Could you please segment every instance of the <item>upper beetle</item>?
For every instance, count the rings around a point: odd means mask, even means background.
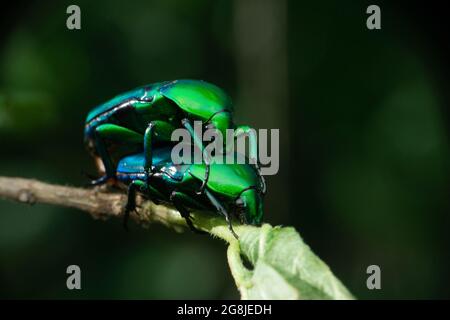
[[[153,154],[152,149],[160,142],[170,142],[173,130],[183,127],[187,129],[191,135],[195,144],[204,151],[202,140],[193,129],[192,122],[196,120],[201,121],[205,129],[216,128],[226,137],[226,129],[235,129],[235,137],[245,134],[250,136],[250,159],[258,169],[256,139],[254,130],[247,126],[235,126],[233,122],[233,108],[231,100],[223,90],[213,84],[199,80],[176,80],[146,85],[119,95],[93,109],[88,115],[86,119],[84,134],[85,144],[96,159],[98,168],[106,174],[91,183],[100,184],[115,176],[116,167],[112,159],[110,145],[125,147],[126,153],[144,152],[144,167],[147,173],[153,170]],[[209,161],[205,159],[207,166],[205,177],[205,183],[209,176]],[[201,187],[203,191],[205,184]]]

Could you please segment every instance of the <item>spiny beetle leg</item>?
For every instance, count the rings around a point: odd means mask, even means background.
[[[153,144],[155,140],[162,141],[171,141],[171,137],[172,133],[176,128],[171,124],[165,121],[158,120],[154,120],[149,123],[147,128],[144,134],[144,158],[145,160],[144,167],[147,172],[155,173],[155,169],[153,165]]]
[[[224,216],[227,222],[230,231],[237,240],[239,240],[238,236],[235,232],[232,225],[231,221],[230,216],[228,213],[218,200],[214,196],[209,190],[205,189],[205,193],[208,198],[213,206],[216,208],[217,212],[218,212]]]
[[[231,220],[230,219],[228,215],[229,214],[225,215],[225,218],[228,224],[228,226],[230,231],[237,240],[239,240],[239,238],[237,234],[235,232],[232,226]]]
[[[202,153],[203,159],[206,165],[205,178],[200,188],[196,193],[200,195],[203,194],[207,183],[209,178],[210,166],[211,160],[208,155],[202,141],[201,137],[198,136],[193,127],[189,119],[185,118],[181,121],[183,127],[185,127],[188,131],[193,139],[195,145],[200,149]]]
[[[139,186],[139,183],[135,181],[132,181],[128,187],[127,196],[127,202],[125,206],[125,210],[123,220],[123,226],[128,232],[128,222],[130,215],[130,213],[134,211],[135,212],[137,213],[136,208],[136,190]]]
[[[192,231],[198,234],[206,234],[208,233],[195,227],[192,222],[192,219],[188,210],[184,207],[182,203],[181,199],[185,195],[179,192],[173,191],[171,194],[170,199],[173,204],[178,211],[180,212],[181,216],[185,219],[187,224],[191,230]]]

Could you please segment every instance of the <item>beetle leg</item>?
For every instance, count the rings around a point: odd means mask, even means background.
[[[127,202],[125,206],[125,209],[123,217],[123,225],[124,229],[128,231],[128,222],[130,215],[131,212],[135,210],[136,206],[136,199],[135,201],[136,193],[136,186],[133,182],[128,186],[127,197]]]
[[[140,189],[145,188],[145,184],[143,181],[139,180],[134,180],[129,184],[127,192],[127,202],[125,206],[125,209],[123,219],[123,224],[124,228],[128,231],[128,222],[130,215],[133,211],[137,213],[136,208],[136,193],[137,189]]]
[[[239,239],[238,235],[237,235],[233,229],[231,221],[230,216],[223,206],[220,203],[212,194],[209,190],[205,189],[205,193],[208,198],[213,206],[215,207],[218,212],[224,216],[228,224],[229,229],[233,235],[236,239]]]
[[[202,234],[206,234],[206,232],[195,227],[192,222],[192,219],[189,212],[185,207],[183,204],[183,198],[184,200],[187,196],[181,192],[173,191],[170,196],[170,200],[178,211],[180,212],[181,216],[185,219],[187,224],[192,231],[196,233]]]
[[[144,134],[144,160],[145,158],[144,166],[147,176],[154,172],[153,164],[152,160],[153,154],[152,150],[153,150],[155,140],[160,141],[171,141],[172,132],[176,129],[173,125],[165,121],[156,120],[150,122]]]
[[[105,176],[91,182],[92,185],[96,185],[104,183],[110,178],[115,177],[115,167],[107,149],[105,141],[106,140],[116,141],[122,143],[133,143],[137,145],[142,142],[142,135],[134,131],[124,127],[118,125],[112,124],[102,124],[95,129],[95,141],[96,149],[104,165],[105,169]]]
[[[192,137],[194,141],[194,144],[201,150],[205,164],[206,164],[205,177],[199,190],[196,194],[203,194],[209,178],[210,168],[211,158],[210,160],[209,156],[205,150],[202,139],[198,136],[193,127],[189,119],[186,118],[182,120],[182,124],[188,131]]]

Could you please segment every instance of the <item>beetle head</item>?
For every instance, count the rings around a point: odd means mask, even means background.
[[[236,212],[238,216],[244,222],[248,224],[257,225],[261,223],[263,215],[263,198],[261,193],[255,188],[247,188],[242,192],[236,200],[235,204],[237,209]]]

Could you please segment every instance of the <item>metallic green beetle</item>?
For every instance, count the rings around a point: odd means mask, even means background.
[[[143,166],[148,174],[154,171],[153,156],[153,149],[158,143],[170,141],[173,130],[184,127],[189,131],[195,144],[203,151],[204,147],[201,137],[198,137],[192,126],[193,121],[198,120],[202,122],[204,129],[217,128],[226,138],[226,129],[235,129],[235,137],[245,134],[249,136],[250,146],[249,158],[256,166],[258,170],[256,138],[253,130],[247,126],[235,126],[232,120],[233,107],[230,99],[222,89],[205,81],[193,80],[177,80],[173,81],[157,83],[143,86],[122,94],[95,108],[87,115],[84,134],[85,144],[97,161],[97,166],[105,175],[96,180],[92,181],[93,185],[103,183],[109,179],[115,177],[116,167],[110,153],[111,145],[116,147],[120,145],[125,148],[124,155],[143,151],[145,161]],[[207,182],[209,174],[209,158],[204,158],[207,167],[204,183],[199,189],[203,190]]]
[[[125,212],[125,224],[130,212],[136,209],[135,203],[136,191],[139,191],[154,201],[163,201],[173,204],[184,218],[192,230],[198,231],[192,224],[189,211],[191,209],[215,211],[223,215],[228,223],[230,230],[237,239],[237,235],[232,229],[230,212],[243,223],[252,224],[260,224],[263,216],[263,198],[265,193],[262,178],[254,166],[247,164],[219,164],[213,162],[210,166],[210,174],[203,193],[196,192],[199,186],[203,184],[206,168],[206,164],[188,164],[174,165],[171,159],[171,150],[170,146],[154,148],[153,162],[156,170],[150,177],[145,173],[145,155],[141,153],[127,156],[119,160],[116,174],[117,180],[128,185],[128,199]]]

